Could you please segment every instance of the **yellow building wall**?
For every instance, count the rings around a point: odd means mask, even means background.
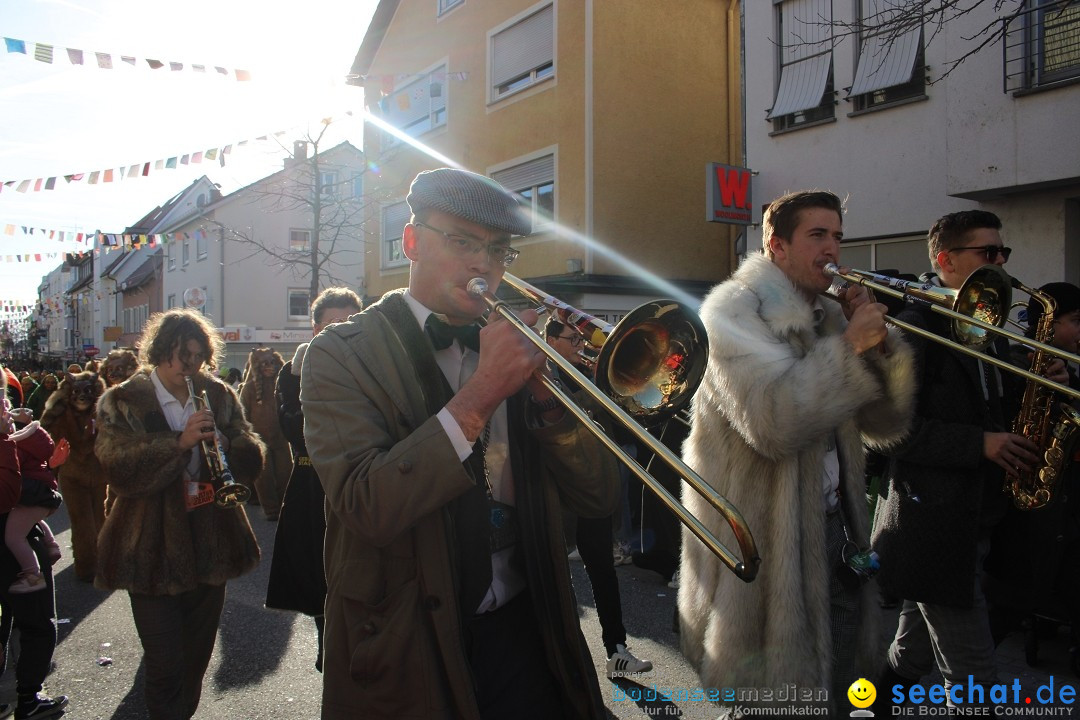
[[[587,273],[633,274],[593,252],[595,262],[589,267],[589,252],[576,237],[588,231],[586,121],[593,122],[594,235],[605,244],[667,278],[720,280],[729,272],[729,228],[705,222],[705,162],[740,162],[741,133],[731,156],[732,130],[729,121],[728,56],[737,64],[738,48],[727,48],[727,4],[713,0],[681,0],[678,14],[665,2],[555,0],[555,78],[489,106],[487,99],[487,32],[538,4],[528,0],[468,1],[440,19],[433,0],[402,0],[369,70],[366,92],[373,113],[385,78],[415,75],[447,61],[447,125],[423,135],[418,140],[468,169],[483,173],[545,148],[556,149],[556,222],[563,228],[514,242],[523,252],[512,271],[523,278],[566,274],[568,259],[582,259]],[[377,189],[384,204],[403,199],[416,172],[445,164],[405,144],[384,153],[378,150],[380,132],[368,125],[364,151],[379,170],[367,178],[367,190]],[[376,296],[407,283],[408,268],[380,269],[379,202],[374,202],[368,231],[367,294]],[[593,102],[586,96],[586,11],[593,11]],[[738,10],[735,2],[734,18],[737,44]]]
[[[604,243],[618,248],[630,259],[665,278],[720,281],[731,271],[733,226],[706,222],[705,166],[709,162],[742,164],[741,134],[739,104],[738,4],[719,0],[680,0],[677,13],[665,2],[595,2],[594,61],[595,175],[594,194],[595,233]],[[617,263],[597,254],[592,271],[603,274],[626,274]],[[734,32],[727,32],[731,20]]]

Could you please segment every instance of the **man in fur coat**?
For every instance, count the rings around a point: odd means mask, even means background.
[[[618,473],[612,457],[533,375],[544,368],[545,355],[506,319],[494,319],[478,332],[474,323],[486,304],[465,289],[471,278],[482,277],[494,292],[517,252],[509,246],[511,236],[528,233],[532,226],[513,196],[489,178],[445,168],[419,173],[406,197],[413,214],[404,230],[403,251],[411,261],[408,291],[393,291],[346,322],[330,326],[312,340],[302,367],[301,392],[308,452],[326,493],[326,602],[322,717],[326,720],[362,718],[464,719],[499,718],[602,718],[605,714],[594,667],[580,629],[563,542],[560,503],[588,518],[610,515],[616,506]],[[522,311],[522,322],[536,324],[536,311]]]
[[[872,674],[876,607],[870,585],[852,588],[843,583],[843,557],[868,548],[869,531],[864,476],[864,442],[876,446],[898,440],[906,429],[912,406],[914,376],[910,350],[885,324],[885,308],[859,286],[841,292],[839,303],[819,298],[832,284],[823,267],[839,260],[843,204],[832,192],[804,191],[783,196],[768,206],[763,217],[764,254],[750,256],[729,280],[711,290],[700,311],[710,339],[709,367],[694,399],[692,430],[682,450],[685,461],[742,512],[754,536],[763,562],[756,580],[746,585],[685,530],[678,601],[682,651],[700,672],[703,687],[782,688],[794,682],[800,689],[827,689],[834,708],[855,678]],[[688,509],[718,536],[727,531],[725,521],[695,492],[682,493]]]

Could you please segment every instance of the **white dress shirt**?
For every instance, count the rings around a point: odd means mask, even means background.
[[[154,386],[157,399],[165,417],[172,431],[182,432],[185,428],[187,421],[195,412],[193,398],[189,396],[186,403],[182,405],[162,384],[155,369],[150,375],[151,382]],[[198,479],[200,475],[200,465],[202,461],[201,447],[197,444],[191,451],[191,456],[186,468],[187,479]]]
[[[504,400],[490,419],[490,435],[485,454],[485,461],[491,485],[492,498],[509,506],[515,506],[512,471],[508,456],[508,427],[506,402]],[[492,584],[477,610],[477,614],[493,610],[504,605],[526,587],[526,579],[511,567],[510,560],[515,548],[509,547],[492,554]],[[453,391],[457,393],[477,369],[479,354],[455,341],[448,348],[434,352],[436,361]],[[465,461],[473,452],[473,444],[466,439],[462,430],[449,411],[444,406],[436,416],[448,436],[461,461]],[[422,330],[431,312],[406,290],[404,298]]]

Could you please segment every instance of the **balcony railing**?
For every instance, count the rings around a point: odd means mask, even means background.
[[[1003,20],[1003,70],[1004,92],[1012,92],[1054,86],[1080,77],[1080,0],[1056,0],[1050,1],[1028,0],[1027,7],[1019,13]]]

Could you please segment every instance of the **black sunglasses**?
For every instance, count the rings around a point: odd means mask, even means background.
[[[949,251],[969,250],[973,250],[981,252],[985,254],[988,262],[995,262],[999,253],[1001,254],[1006,262],[1008,261],[1012,251],[1009,247],[994,245],[987,245],[985,246],[968,246],[953,248]]]

